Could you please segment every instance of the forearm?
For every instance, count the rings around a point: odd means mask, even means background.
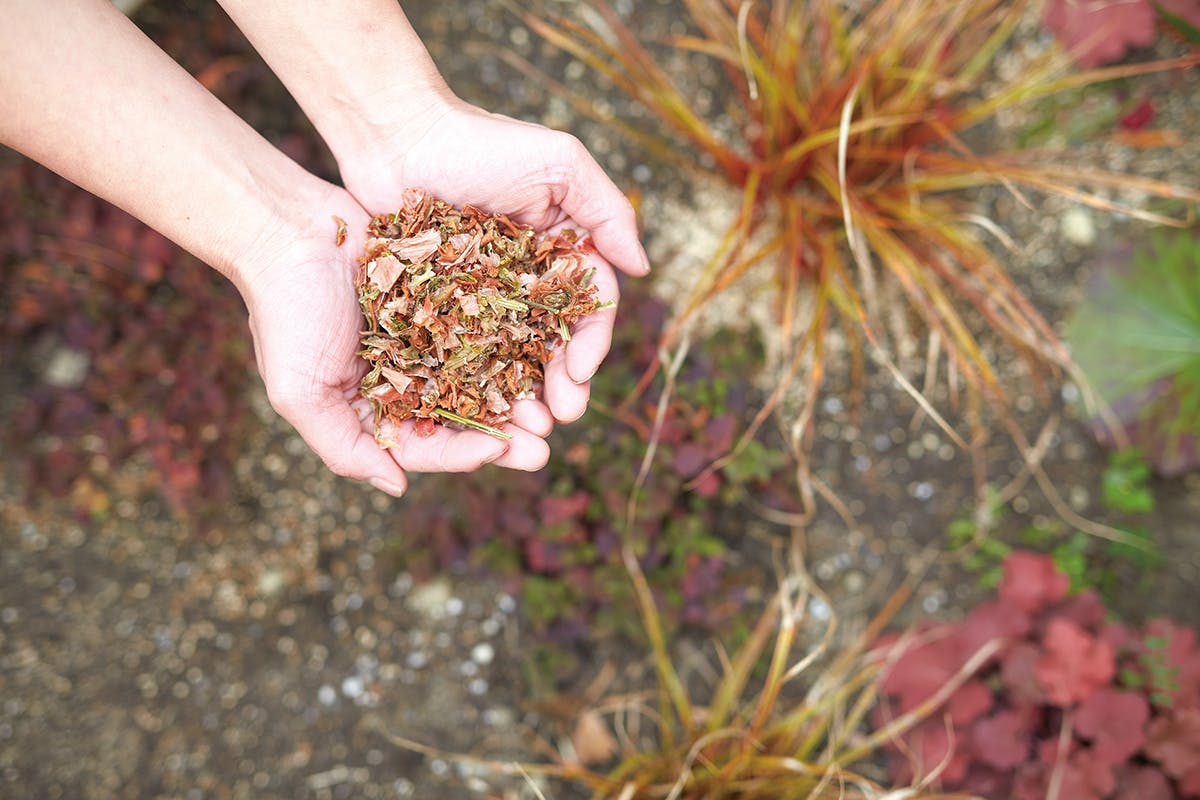
[[[205,90],[105,0],[26,0],[8,4],[0,34],[3,68],[0,72],[0,140],[42,163],[77,184],[125,209],[242,285],[252,277],[242,273],[248,257],[288,221],[315,215],[326,186],[279,152]]]
[[[326,141],[341,166],[349,161],[366,162],[394,155],[396,139],[414,141],[435,125],[440,110],[455,100],[420,39],[410,25],[397,0],[357,0],[351,3],[332,3],[321,0],[220,0],[221,4],[296,99]]]

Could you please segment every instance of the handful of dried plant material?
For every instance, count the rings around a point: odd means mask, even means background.
[[[413,189],[405,191],[399,212],[375,215],[368,227],[368,237],[357,275],[359,300],[367,321],[360,353],[372,366],[362,382],[362,393],[374,405],[377,423],[415,418],[418,435],[433,435],[436,420],[475,428],[502,438],[510,438],[497,427],[509,420],[512,400],[534,397],[546,363],[577,321],[600,307],[581,244],[573,230],[539,237],[532,229],[467,205],[460,210]]]

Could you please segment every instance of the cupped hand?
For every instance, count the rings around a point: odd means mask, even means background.
[[[410,421],[381,430],[377,441],[372,407],[358,392],[367,364],[358,354],[362,321],[354,280],[369,215],[345,191],[329,187],[327,196],[315,203],[312,219],[305,225],[290,224],[265,237],[254,253],[248,255],[238,283],[248,307],[256,357],[272,405],[298,432],[334,473],[365,481],[396,497],[407,489],[406,471],[468,472],[490,462],[518,469],[539,469],[549,457],[543,438],[552,427],[552,419],[541,404],[529,401],[514,405],[513,421],[504,427],[513,438],[506,442],[477,431],[456,431],[440,425],[432,437],[418,438]],[[340,247],[335,243],[335,214],[346,220],[348,237]]]
[[[609,350],[615,318],[618,289],[613,267],[635,276],[646,275],[650,266],[638,239],[634,208],[575,137],[542,126],[492,114],[449,97],[438,101],[440,107],[426,111],[421,126],[408,125],[403,134],[381,142],[373,152],[339,160],[344,183],[356,200],[375,214],[400,208],[403,188],[419,188],[453,205],[472,204],[487,211],[504,214],[541,232],[566,227],[589,232],[596,252],[590,258],[599,299],[613,304],[579,321],[562,356],[553,357],[545,369],[544,398],[549,411],[560,422],[573,421],[585,412],[589,397],[589,382]]]

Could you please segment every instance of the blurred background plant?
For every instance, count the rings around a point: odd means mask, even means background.
[[[998,492],[990,495],[986,516],[988,528],[980,529],[978,514],[964,513],[946,526],[945,545],[948,553],[958,558],[961,566],[976,576],[978,588],[993,590],[1001,583],[1005,561],[1016,549],[1026,549],[1050,555],[1057,569],[1067,576],[1071,591],[1096,590],[1111,604],[1132,586],[1148,587],[1164,564],[1164,558],[1154,540],[1146,518],[1156,507],[1149,465],[1137,450],[1112,451],[1100,479],[1099,493],[1106,515],[1122,536],[1115,540],[1092,536],[1053,518],[1043,518],[1014,530],[1009,509]]]
[[[1200,448],[1196,445],[1200,430],[1200,239],[1190,230],[1155,236],[1131,253],[1116,252],[1100,260],[1069,325],[1067,336],[1076,361],[1104,401],[1113,409],[1128,440],[1136,445],[1156,471],[1165,476],[1177,475],[1200,466]],[[1097,423],[1100,434],[1112,442],[1111,431]],[[1122,485],[1114,483],[1110,489],[1119,493]]]
[[[37,166],[0,153],[0,199],[7,228],[0,245],[0,355],[22,391],[11,399],[17,406],[3,434],[10,448],[18,441],[34,441],[33,458],[23,464],[28,489],[70,499],[83,515],[106,515],[114,498],[163,499],[176,514],[196,509],[198,496],[218,500],[230,497],[233,458],[253,419],[244,397],[253,374],[243,306],[234,289],[217,274],[129,216]]]
[[[1110,211],[1120,205],[1077,187],[1175,197],[1156,211],[1185,214],[1195,191],[1063,166],[1045,145],[1139,131],[1153,110],[1143,96],[1111,97],[1112,81],[1189,60],[1074,74],[1063,56],[1041,51],[1002,78],[992,68],[1033,3],[874,3],[760,3],[690,2],[692,33],[642,46],[605,5],[577,4],[591,28],[565,21],[547,37],[579,56],[660,116],[662,130],[598,114],[654,154],[732,185],[739,206],[680,316],[640,292],[626,291],[611,364],[597,376],[589,418],[555,434],[551,467],[539,473],[423,476],[385,524],[399,534],[380,574],[402,569],[424,578],[466,562],[509,579],[534,634],[528,674],[533,692],[553,692],[570,652],[593,658],[597,640],[614,634],[650,643],[657,695],[598,696],[575,717],[576,760],[559,771],[606,797],[699,797],[721,785],[746,797],[885,796],[888,781],[950,785],[960,762],[995,771],[982,753],[1021,747],[989,736],[1030,736],[1021,776],[1040,790],[1056,773],[1032,761],[1071,711],[1043,697],[1020,706],[1001,689],[1010,651],[989,660],[980,637],[1002,609],[975,610],[956,634],[953,655],[920,656],[926,633],[912,637],[915,668],[891,646],[866,652],[901,600],[897,598],[845,648],[813,613],[829,607],[794,560],[778,595],[766,598],[752,549],[767,524],[801,525],[819,487],[797,495],[785,441],[762,425],[773,405],[797,400],[778,389],[765,398],[750,379],[769,358],[803,395],[783,435],[802,456],[810,441],[824,367],[844,347],[860,383],[873,355],[935,419],[934,400],[962,411],[974,444],[981,441],[986,403],[1003,417],[1008,394],[993,346],[998,338],[1036,374],[1069,368],[1065,349],[1006,273],[1008,243],[1000,224],[962,190],[993,186],[1025,203],[1024,187],[1057,192]],[[26,163],[0,163],[0,202],[6,221],[0,294],[5,365],[30,391],[4,400],[15,410],[5,436],[37,442],[27,483],[73,497],[82,513],[103,516],[112,497],[148,490],[181,511],[227,495],[236,448],[253,425],[245,397],[252,385],[243,310],[230,286],[128,218]],[[1196,659],[1184,632],[1164,624],[1116,648],[1116,692],[1143,692],[1157,728],[1131,759],[1102,761],[1098,724],[1076,719],[1063,762],[1103,789],[1106,771],[1151,789],[1189,786],[1194,712],[1164,710],[1175,677]],[[273,96],[256,103],[263,73],[223,20],[212,19],[192,71],[224,97],[234,93],[283,149],[327,175],[332,169],[315,136]],[[1009,512],[1001,492],[977,489],[978,506],[946,532],[951,547],[977,547],[969,564],[1009,602],[1062,581],[1046,567],[1004,570],[1014,548],[988,536]],[[1015,543],[1047,550],[1071,591],[1116,586],[1116,564],[1144,553],[1040,521],[1018,533]],[[689,326],[715,298],[742,282],[758,260],[774,261],[781,293],[750,296],[780,323],[764,344],[740,331]],[[1104,473],[1102,500],[1123,533],[1148,540],[1145,517],[1154,503],[1144,459],[1122,450]],[[1095,619],[1095,602],[1059,597],[1036,612],[1007,614],[1030,622],[1021,642],[1046,655],[1075,640],[1045,632],[1061,616],[1098,641],[1116,634]],[[729,112],[710,119],[653,61],[679,53],[711,59],[729,80],[709,105]],[[1047,109],[1048,126],[1001,153],[990,152],[996,118],[1059,91],[1071,101]],[[684,626],[718,635],[719,674],[707,690],[678,661]],[[912,725],[910,753],[891,777],[881,768],[877,749]],[[878,675],[890,665],[902,676],[884,684],[902,717],[870,719]],[[1100,113],[1065,133],[1059,122],[1081,117],[1072,103],[1089,91],[1102,98]],[[992,700],[984,710],[973,666],[986,661]],[[689,356],[666,382],[649,379],[684,349]],[[963,445],[963,419],[939,423]],[[961,749],[936,748],[949,730]],[[932,691],[914,699],[909,680]],[[164,37],[191,40],[182,26]],[[1088,333],[1109,331],[1105,317]],[[766,615],[746,621],[766,601]]]
[[[1049,556],[1017,550],[1006,557],[996,598],[979,604],[959,623],[949,626],[923,625],[914,645],[889,665],[881,684],[885,701],[875,713],[880,726],[940,693],[948,677],[955,676],[982,641],[997,640],[1004,644],[971,678],[954,690],[945,705],[893,743],[891,778],[902,781],[929,776],[933,786],[977,796],[1026,800],[1056,796],[1081,800],[1200,797],[1200,650],[1193,631],[1161,618],[1136,629],[1113,621],[1099,595],[1090,590],[1071,591],[1069,578]]]
[[[522,14],[531,29],[637,102],[646,115],[618,117],[592,101],[588,90],[567,87],[512,53],[507,60],[526,73],[537,75],[572,104],[671,165],[727,185],[740,198],[715,253],[691,278],[662,339],[665,350],[674,349],[717,297],[742,289],[751,305],[770,304],[768,408],[784,407],[787,444],[800,459],[801,494],[808,512],[820,487],[805,465],[828,358],[848,358],[858,388],[870,361],[888,372],[950,439],[976,457],[975,493],[981,505],[987,497],[979,451],[992,429],[984,420],[989,410],[1024,452],[1031,446],[1011,415],[1012,384],[1000,381],[997,360],[1018,361],[1038,382],[1074,370],[1068,353],[1055,332],[1011,278],[1005,260],[1018,246],[976,200],[982,187],[999,187],[1032,209],[1026,190],[1065,196],[1081,203],[1157,223],[1179,224],[1176,219],[1108,197],[1128,193],[1179,201],[1186,217],[1200,195],[1194,188],[1072,165],[1064,152],[997,142],[995,121],[1048,96],[1121,78],[1195,64],[1196,56],[1077,72],[1068,54],[1051,47],[1029,49],[1003,70],[995,66],[1038,3],[989,1],[912,3],[890,0],[864,5],[822,0],[776,3],[687,0],[686,32],[646,44],[608,3],[598,0],[570,15],[544,5]],[[701,103],[694,84],[709,72],[689,72],[690,93],[665,65],[677,54],[711,58],[724,82],[702,87],[711,102]],[[746,276],[763,261],[775,264],[774,290],[750,285]],[[758,415],[734,450],[753,435],[766,416]],[[936,404],[957,414],[949,421],[936,409]]]
[[[1161,27],[1192,45],[1200,44],[1200,3],[1195,0],[1128,0],[1113,3],[1108,0],[1051,0],[1046,5],[1043,19],[1045,24],[1071,53],[1078,63],[1086,67],[1093,67],[1120,60],[1132,49],[1148,47],[1154,42]]]
[[[508,579],[532,625],[550,642],[570,646],[599,635],[618,633],[641,639],[639,621],[627,612],[632,599],[628,576],[620,558],[622,513],[638,476],[632,466],[641,459],[655,423],[662,388],[654,385],[633,408],[618,407],[656,355],[655,344],[667,312],[663,304],[643,293],[626,292],[610,358],[628,368],[602,371],[593,382],[592,409],[580,423],[554,433],[549,467],[533,474],[489,471],[463,476],[427,476],[413,485],[409,500],[396,513],[397,523],[413,533],[390,554],[392,566],[423,579],[464,560]],[[784,514],[797,512],[791,476],[778,449],[755,440],[722,472],[696,480],[706,465],[729,450],[739,420],[753,401],[754,391],[738,378],[762,357],[754,338],[717,333],[703,342],[677,379],[677,390],[669,396],[658,428],[656,465],[641,485],[632,541],[642,569],[659,595],[670,624],[709,629],[734,623],[744,603],[762,600],[749,563],[718,533],[744,521],[747,508],[771,507]]]
[[[715,645],[721,672],[700,696],[676,667],[654,596],[631,546],[621,548],[641,622],[649,640],[656,679],[655,691],[603,696],[604,674],[586,705],[569,703],[574,723],[561,743],[531,735],[553,764],[482,761],[484,767],[505,772],[554,776],[590,790],[596,800],[686,800],[715,797],[762,798],[821,798],[950,797],[929,787],[937,775],[889,788],[887,774],[880,768],[880,755],[887,746],[910,733],[973,678],[974,673],[998,651],[1002,642],[978,639],[975,650],[941,675],[940,688],[885,722],[869,726],[868,718],[878,699],[879,680],[910,644],[906,638],[877,647],[881,633],[909,597],[915,578],[896,591],[860,634],[839,642],[836,616],[815,621],[810,609],[829,602],[812,584],[800,557],[800,539],[794,537],[778,589],[743,641],[727,651],[720,640]],[[450,755],[385,730],[383,734],[399,746],[441,758]]]

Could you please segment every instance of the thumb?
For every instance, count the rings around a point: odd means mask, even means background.
[[[590,232],[592,240],[600,254],[612,264],[626,273],[635,276],[644,276],[650,272],[649,260],[639,240],[636,216],[632,203],[617,187],[576,138],[569,155],[571,166],[560,207],[573,221]]]
[[[380,447],[372,435],[364,430],[364,423],[347,400],[339,398],[327,405],[311,406],[300,413],[284,415],[331,471],[339,475],[358,480],[367,480],[376,488],[398,498],[406,490],[408,482],[404,471],[388,453]]]

